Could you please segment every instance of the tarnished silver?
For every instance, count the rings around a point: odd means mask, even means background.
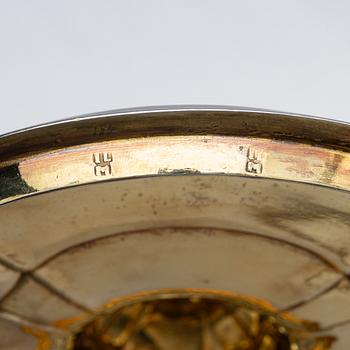
[[[114,111],[70,119],[11,133],[0,138],[0,348],[18,350],[54,350],[129,349],[140,348],[168,350],[186,346],[190,349],[232,349],[277,350],[276,346],[287,350],[347,350],[350,340],[350,126],[345,123],[272,111],[209,106],[181,106]],[[227,324],[227,333],[221,330]],[[181,344],[176,340],[183,335]]]

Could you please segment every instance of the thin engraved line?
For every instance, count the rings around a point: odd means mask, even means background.
[[[54,286],[48,281],[32,273],[28,273],[28,274],[32,279],[43,287],[45,288],[53,294],[70,304],[84,312],[91,314],[95,313],[86,306],[72,299],[66,295],[64,294],[58,289]]]
[[[300,301],[292,305],[282,309],[283,312],[289,312],[294,310],[298,308],[308,304],[314,301],[327,294],[340,285],[340,283],[344,281],[346,278],[346,276],[345,276],[343,277],[342,277],[338,280],[325,289],[316,294],[305,300]]]
[[[298,302],[293,305],[283,308],[282,311],[288,311],[309,303],[317,299],[323,295],[326,294],[335,288],[345,279],[350,277],[346,275],[335,266],[323,257],[319,255],[315,252],[311,250],[293,243],[280,239],[259,234],[247,232],[239,232],[232,230],[219,228],[207,227],[200,227],[203,229],[218,229],[222,231],[225,231],[231,234],[245,235],[254,236],[259,238],[277,242],[290,246],[295,247],[308,254],[318,259],[323,262],[326,266],[330,267],[335,273],[339,274],[339,279],[323,290],[319,293],[310,297],[310,298],[306,300],[302,300]],[[102,240],[116,237],[128,234],[137,234],[143,232],[150,231],[146,228],[145,230],[133,231],[118,233],[97,238],[74,245],[67,248],[49,258],[40,265],[34,269],[33,273],[39,269],[45,266],[57,258],[63,255],[70,250],[74,250],[78,249],[86,244],[96,243]],[[197,229],[197,227],[164,227],[164,229]],[[40,279],[49,283],[46,279]]]
[[[93,314],[93,311],[84,305],[79,303],[67,296],[45,279],[31,272],[26,272],[21,274],[14,286],[11,289],[0,301],[1,303],[15,291],[23,282],[25,277],[29,277],[56,296],[77,308],[85,312]],[[288,312],[318,299],[335,288],[345,279],[349,279],[349,276],[344,275],[337,281],[324,290],[306,300],[301,301],[282,309],[283,312]],[[85,244],[126,234],[137,233],[149,230],[138,231],[119,233],[105,236],[93,239],[67,248],[49,258],[35,269],[35,270],[44,266],[49,262],[62,255],[71,249],[78,249]],[[299,246],[283,240],[254,233],[248,233],[236,232],[232,230],[222,229],[219,230],[228,231],[229,233],[244,234],[260,237],[264,239],[272,240],[296,247],[318,258],[325,263],[329,264],[324,258],[319,256],[314,252]],[[325,327],[324,330],[331,329],[340,325],[350,323],[350,319],[349,321],[344,321]],[[172,228],[181,228],[181,227],[166,227],[167,229]],[[211,226],[206,229],[216,229]],[[182,228],[191,229],[191,227],[183,227]]]
[[[335,323],[326,327],[322,328],[321,327],[321,331],[326,331],[333,330],[340,327],[348,325],[350,325],[350,319],[342,321],[341,321],[337,323]]]
[[[24,272],[24,270],[19,267],[18,267],[9,261],[8,261],[2,257],[0,257],[0,264],[11,270],[15,272],[20,273]]]
[[[74,249],[78,249],[86,244],[91,243],[98,242],[98,241],[123,235],[137,233],[150,230],[145,229],[145,230],[132,231],[113,234],[100,237],[86,241],[80,243],[66,248],[50,257],[29,272],[22,273],[21,277],[27,275],[51,292],[63,300],[85,312],[92,313],[92,312],[89,308],[82,304],[69,298],[68,296],[63,294],[58,288],[53,285],[47,280],[37,275],[35,272],[39,269],[45,266],[55,259],[67,252]],[[204,229],[217,229],[225,231],[229,233],[238,234],[245,234],[283,243],[289,246],[293,246],[319,259],[331,267],[338,273],[340,273],[344,278],[350,278],[340,271],[322,256],[311,250],[284,240],[259,234],[247,232],[237,232],[233,230],[210,227],[200,227]],[[294,304],[283,309],[284,311],[288,311],[306,304],[318,298],[327,293],[338,285],[343,279],[341,276],[340,279],[318,294],[311,297],[307,300],[301,301]],[[20,277],[15,285],[0,301],[2,301],[15,290],[20,283],[21,278]],[[171,228],[182,229],[196,229],[195,227],[166,227],[167,229]]]
[[[1,299],[0,297],[0,308],[1,306],[1,305],[5,300],[7,298],[17,289],[22,282],[23,276],[24,275],[20,274],[17,279],[15,283],[11,287],[5,294]]]
[[[205,229],[210,230],[218,230],[226,232],[233,235],[245,235],[252,236],[271,241],[281,243],[287,246],[296,248],[320,260],[326,265],[331,268],[340,275],[344,277],[350,278],[345,272],[339,269],[339,267],[334,264],[325,257],[314,251],[310,248],[305,247],[289,241],[280,238],[268,236],[264,234],[257,233],[226,228],[210,226],[200,226],[202,227],[188,225],[184,226],[170,226],[158,227],[153,229],[151,228],[136,230],[125,231],[117,233],[104,235],[105,236],[98,237],[72,245],[61,250],[46,259],[31,270],[34,274],[40,269],[44,267],[49,263],[54,260],[58,258],[62,255],[72,250],[76,250],[85,245],[99,242],[99,241],[115,237],[141,233],[150,231],[155,230],[170,229],[187,230]]]
[[[61,187],[57,188],[44,189],[14,197],[10,197],[0,200],[0,206],[7,205],[23,200],[49,193],[57,192],[62,190],[71,189],[92,185],[99,185],[105,183],[134,180],[144,180],[150,178],[158,178],[179,176],[179,175],[151,173],[153,174],[139,175],[134,175],[122,177],[115,177],[107,179],[96,180],[96,179],[81,183],[67,184]],[[262,180],[277,181],[281,182],[305,185],[319,187],[317,188],[336,190],[340,192],[347,193],[349,192],[349,188],[332,184],[312,182],[287,178],[283,178],[261,175],[252,175],[248,173],[232,173],[212,172],[208,173],[204,171],[199,174],[192,174],[180,175],[185,177],[194,176],[202,176],[211,177],[222,176],[247,178],[257,180]]]
[[[31,321],[20,315],[11,312],[4,309],[3,309],[1,310],[0,311],[0,319],[6,320],[17,324],[22,326],[26,326],[31,328],[33,329],[37,329],[49,332],[50,333],[55,333],[57,334],[66,336],[71,334],[71,333],[61,328],[56,328],[56,327],[44,324]]]
[[[33,281],[37,283],[42,287],[49,291],[52,294],[56,296],[65,302],[78,309],[86,313],[93,314],[93,312],[89,308],[82,304],[70,298],[62,293],[56,288],[47,281],[29,272],[25,273],[22,273],[15,285],[11,289],[0,301],[0,307],[7,299],[11,298],[11,295],[16,292],[16,290],[20,289],[24,282],[26,278],[32,279]]]

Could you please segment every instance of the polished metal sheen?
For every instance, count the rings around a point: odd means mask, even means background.
[[[17,132],[0,137],[0,349],[23,350],[176,350],[349,350],[350,341],[350,125],[343,123],[277,112],[226,107],[181,107],[124,110],[84,116]]]

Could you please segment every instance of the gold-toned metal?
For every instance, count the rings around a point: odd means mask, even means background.
[[[116,349],[253,350],[348,350],[350,341],[350,126],[342,123],[283,113],[224,107],[175,107],[116,111],[76,118],[0,136],[0,349],[27,350],[112,350]]]
[[[145,349],[149,350],[204,349],[271,350],[291,350],[296,348],[319,349],[325,350],[329,349],[334,339],[326,336],[318,336],[314,325],[292,322],[281,315],[275,315],[269,310],[264,310],[252,305],[247,306],[240,301],[234,299],[230,300],[206,299],[201,297],[164,299],[160,294],[156,300],[145,302],[138,302],[119,308],[115,312],[102,313],[82,328],[72,341],[72,349],[78,350],[83,349],[93,350],[104,349]]]

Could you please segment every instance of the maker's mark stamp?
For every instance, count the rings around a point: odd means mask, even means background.
[[[261,155],[255,150],[249,147],[247,151],[247,155],[246,170],[248,173],[259,174],[261,174],[263,170],[263,166],[262,159]]]
[[[113,157],[112,153],[105,152],[101,152],[97,154],[93,154],[93,161],[95,165],[94,168],[94,172],[95,176],[102,176],[111,175],[112,173],[112,168],[111,164],[113,161]]]

